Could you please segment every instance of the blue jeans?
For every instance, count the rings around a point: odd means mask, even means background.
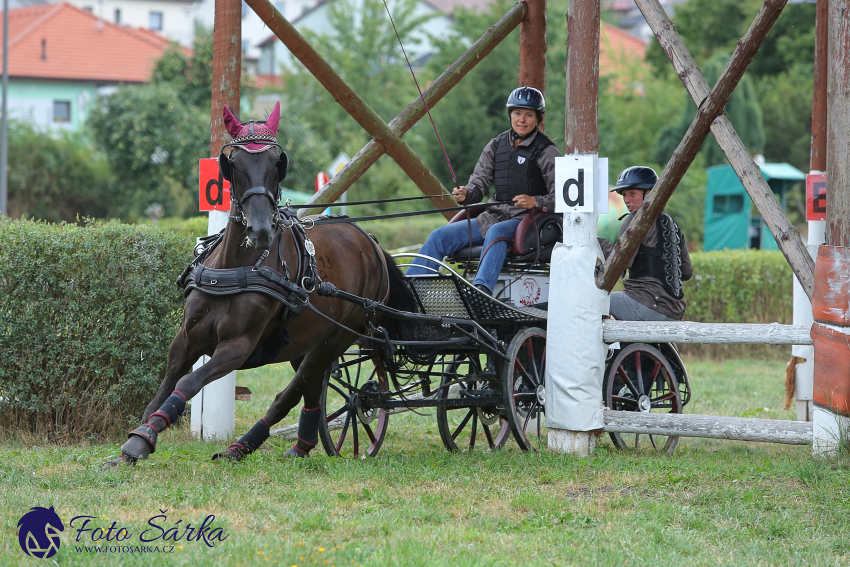
[[[508,243],[503,240],[490,246],[494,239],[504,237],[512,239],[516,229],[522,219],[510,219],[491,226],[487,232],[486,238],[482,237],[475,221],[471,222],[472,246],[484,245],[482,251],[486,250],[484,257],[480,259],[479,268],[473,283],[477,285],[486,285],[492,292],[498,279],[506,255]],[[446,225],[437,229],[431,233],[419,253],[423,255],[441,260],[446,256],[470,245],[468,222],[463,221]],[[416,258],[407,270],[406,275],[415,275],[433,273],[435,272],[421,266],[431,266],[436,270],[438,265],[420,258]]]

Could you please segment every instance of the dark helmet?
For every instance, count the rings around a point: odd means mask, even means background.
[[[644,166],[633,166],[624,170],[618,177],[615,187],[611,191],[621,193],[626,189],[651,190],[658,180],[658,176],[652,168]]]
[[[508,111],[515,108],[524,108],[537,111],[539,116],[545,113],[545,100],[542,93],[538,90],[532,87],[519,87],[511,92],[506,104]]]

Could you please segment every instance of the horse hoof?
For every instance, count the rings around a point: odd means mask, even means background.
[[[153,449],[148,441],[142,437],[135,435],[131,435],[129,439],[121,446],[122,454],[134,459],[134,460],[145,459],[153,452]]]
[[[243,455],[238,451],[230,447],[229,447],[224,450],[216,453],[212,456],[212,460],[214,461],[226,459],[232,462],[238,462],[243,459]]]
[[[130,455],[126,453],[122,452],[120,456],[115,459],[106,462],[101,466],[106,469],[118,467],[123,466],[135,466],[138,460],[137,458]]]
[[[298,449],[297,447],[293,446],[284,454],[284,458],[305,458],[309,457],[309,453],[304,452]]]

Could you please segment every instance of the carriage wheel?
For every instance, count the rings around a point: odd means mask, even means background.
[[[644,343],[635,343],[627,346],[617,355],[607,369],[603,386],[603,393],[606,406],[613,410],[624,411],[666,413],[682,413],[682,405],[674,373],[669,362],[656,348]],[[679,436],[661,436],[645,434],[611,433],[610,438],[619,449],[649,447],[663,454],[672,454],[678,442]]]
[[[487,451],[498,449],[504,446],[510,434],[510,425],[495,406],[476,405],[471,407],[455,407],[437,406],[437,422],[441,438],[447,450],[472,452],[476,449]],[[436,396],[438,400],[453,398],[473,398],[488,391],[492,394],[494,387],[493,383],[481,374],[481,354],[457,356],[447,363],[441,377],[440,389]],[[463,381],[451,386],[447,386],[458,379]]]
[[[512,340],[507,351],[508,361],[504,364],[503,378],[505,401],[505,411],[514,436],[521,449],[525,451],[541,448],[544,444],[545,429],[544,416],[545,394],[546,331],[539,328],[527,328],[520,331]]]
[[[381,366],[375,362],[369,350],[352,350],[339,358],[325,375],[321,398],[322,418],[320,422],[319,433],[324,449],[329,456],[364,458],[376,456],[383,442],[387,428],[389,415],[387,410],[369,407],[368,398],[361,394],[365,391],[388,391],[386,374]]]

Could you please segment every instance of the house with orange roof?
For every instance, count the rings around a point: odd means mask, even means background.
[[[88,11],[63,3],[23,7],[9,11],[8,71],[9,75],[8,105],[10,117],[25,120],[41,128],[78,130],[86,119],[89,106],[98,94],[108,94],[123,84],[143,84],[150,80],[156,59],[161,57],[170,44],[168,40],[149,30],[119,26],[101,19]]]

